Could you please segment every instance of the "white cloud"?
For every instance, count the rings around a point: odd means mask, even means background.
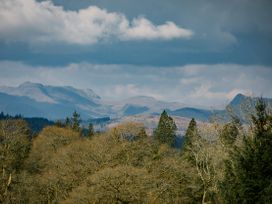
[[[76,11],[68,11],[59,6],[54,5],[51,1],[36,2],[35,0],[0,0],[0,39],[8,41],[46,42],[63,42],[75,44],[92,44],[114,38],[122,41],[131,40],[153,40],[157,39],[168,40],[175,38],[188,38],[192,36],[192,31],[179,27],[174,23],[169,21],[161,25],[155,25],[150,21],[143,17],[134,18],[131,23],[122,13],[110,12],[104,9],[99,8],[95,6],[91,6],[87,8]]]
[[[104,95],[105,97],[117,100],[120,100],[120,98],[127,98],[137,96],[148,96],[153,97],[157,99],[162,99],[164,98],[161,93],[156,93],[152,87],[136,85],[137,84],[119,84],[111,87],[105,91],[104,90]]]
[[[181,84],[185,85],[189,85],[198,84],[201,79],[200,77],[192,77],[190,78],[184,78],[180,79]]]
[[[234,89],[232,90],[226,94],[227,99],[232,100],[236,95],[240,93],[241,94],[243,94],[249,96],[253,96],[252,90],[251,92],[249,89],[243,90],[245,89]]]
[[[138,40],[145,39],[151,39],[149,40],[156,39],[163,39],[168,40],[174,38],[183,38],[181,37],[187,38],[191,37],[193,33],[189,30],[182,28],[178,27],[177,25],[172,22],[166,22],[165,24],[157,26],[153,25],[148,19],[141,17],[133,20],[132,23],[131,27],[126,26],[124,30],[122,38],[127,40],[136,39],[140,39]]]

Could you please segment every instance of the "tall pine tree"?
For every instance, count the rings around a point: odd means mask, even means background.
[[[155,139],[161,143],[165,143],[169,145],[174,145],[176,134],[177,127],[173,119],[169,116],[168,115],[166,111],[164,110],[161,115],[159,121],[158,125],[154,133]]]
[[[239,121],[232,120],[232,121],[224,125],[220,133],[219,137],[222,144],[227,147],[232,147],[232,146],[235,142],[239,134],[239,130],[241,127],[241,125]]]
[[[81,131],[80,124],[81,123],[80,114],[75,111],[74,111],[73,115],[71,119],[71,125],[72,129],[78,132],[79,132]]]
[[[272,199],[272,122],[271,115],[267,114],[266,105],[263,99],[261,99],[257,102],[256,109],[256,116],[252,117],[254,126],[253,129],[254,132],[253,137],[248,136],[244,138],[242,147],[235,149],[230,158],[226,163],[226,170],[225,179],[222,184],[222,193],[225,203],[271,203]]]
[[[92,137],[93,137],[95,133],[93,124],[91,123],[89,123],[87,136],[91,138]]]
[[[189,124],[184,137],[184,141],[183,145],[182,152],[186,159],[193,161],[194,160],[191,151],[193,147],[193,142],[201,138],[200,137],[199,133],[198,135],[197,124],[194,118],[192,118]]]

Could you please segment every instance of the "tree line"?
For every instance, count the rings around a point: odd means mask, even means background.
[[[44,128],[37,137],[31,139],[27,123],[21,119],[0,121],[0,203],[159,203],[270,203],[272,198],[272,117],[262,99],[256,105],[256,113],[252,115],[252,122],[251,126],[245,126],[235,118],[225,124],[216,123],[198,124],[193,118],[189,124],[185,136],[185,140],[181,150],[173,148],[177,128],[173,119],[164,111],[161,115],[157,127],[154,131],[153,137],[147,136],[144,126],[139,123],[127,123],[121,124],[102,133],[95,132],[91,124],[88,133],[83,137],[79,114],[74,112],[73,116],[64,122]]]

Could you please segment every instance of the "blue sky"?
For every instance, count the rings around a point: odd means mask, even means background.
[[[140,0],[136,1],[128,0],[60,0],[46,1],[24,0],[0,0],[0,85],[18,85],[26,80],[55,85],[72,85],[79,88],[91,88],[104,98],[111,99],[120,99],[137,95],[150,95],[162,100],[175,101],[190,104],[208,106],[223,106],[238,92],[255,95],[261,95],[272,97],[271,85],[272,73],[272,27],[271,23],[272,15],[272,2],[268,0],[215,0],[201,0],[197,1],[185,0]]]

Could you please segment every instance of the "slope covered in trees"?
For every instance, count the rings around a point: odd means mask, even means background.
[[[252,128],[245,128],[235,121],[224,125],[220,124],[206,124],[199,126],[193,118],[187,131],[183,150],[179,150],[172,147],[172,139],[175,135],[175,124],[173,120],[166,112],[162,113],[157,129],[152,138],[146,135],[144,125],[137,123],[127,123],[119,125],[103,133],[95,133],[90,125],[90,137],[83,137],[79,126],[80,116],[74,113],[73,119],[66,125],[46,127],[35,139],[29,141],[27,124],[21,120],[8,120],[0,121],[0,154],[1,180],[0,195],[1,203],[266,203],[270,201],[272,192],[271,183],[271,150],[272,146],[271,115],[267,111],[264,103],[260,102],[256,109],[257,113],[253,118]]]
[[[44,118],[34,117],[23,117],[22,115],[18,115],[12,116],[3,112],[1,112],[0,115],[0,121],[3,120],[16,120],[20,119],[26,121],[27,124],[31,131],[31,136],[35,136],[37,134],[45,127],[50,126],[54,124],[54,122]]]

